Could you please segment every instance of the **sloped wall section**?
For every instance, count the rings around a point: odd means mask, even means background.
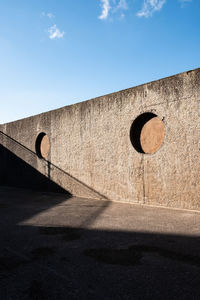
[[[200,174],[199,151],[199,139],[200,135],[199,114],[200,88],[200,68],[167,78],[76,104],[10,123],[1,125],[0,142],[2,146],[56,184],[76,196],[127,202],[133,203],[200,210],[200,191],[199,178]],[[1,154],[1,179],[6,177],[9,184],[9,174],[15,173],[10,164],[6,163],[6,153],[3,159]],[[46,140],[36,146],[36,140],[41,133],[47,136]],[[17,185],[18,178],[23,186],[22,173],[13,179]],[[41,153],[45,153],[45,158],[42,157]]]

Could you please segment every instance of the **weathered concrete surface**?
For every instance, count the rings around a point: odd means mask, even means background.
[[[92,199],[70,198],[60,194],[42,193],[4,187],[0,187],[0,299],[27,300],[43,299],[54,300],[75,299],[79,300],[86,299],[127,299],[181,299],[200,299],[200,279],[199,275],[200,267],[200,213],[196,212],[147,207],[136,205],[103,201]]]
[[[191,209],[200,210],[200,193],[199,176],[200,172],[199,153],[199,140],[200,132],[199,127],[200,69],[188,72],[94,99],[7,124],[1,126],[4,135],[0,134],[0,143],[7,149],[60,186],[79,197],[95,198],[100,199],[104,198],[117,201]],[[146,112],[151,112],[158,116],[163,122],[165,135],[162,145],[158,151],[151,155],[139,153],[134,149],[130,141],[130,129],[133,121],[141,114]],[[49,154],[45,161],[38,158],[35,154],[35,142],[39,132],[44,132],[48,135],[51,145]],[[22,176],[22,172],[11,180],[9,176],[14,170],[7,169],[5,164],[4,173],[9,181],[16,184],[16,178]],[[3,160],[6,164],[6,153]]]

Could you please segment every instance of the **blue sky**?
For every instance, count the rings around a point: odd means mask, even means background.
[[[0,7],[0,124],[92,98],[192,69],[200,67],[200,0],[194,0],[41,0],[0,0]]]

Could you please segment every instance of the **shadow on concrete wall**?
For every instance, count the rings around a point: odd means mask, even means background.
[[[157,117],[158,116],[153,113],[149,112],[145,112],[137,117],[133,122],[130,131],[130,140],[132,144],[132,145],[136,150],[137,151],[141,153],[145,153],[142,148],[140,138],[142,129],[145,124],[150,120],[155,117]]]
[[[1,185],[17,187],[24,188],[32,189],[33,190],[53,192],[60,193],[66,193],[69,197],[71,194],[62,188],[47,177],[39,172],[34,168],[18,157],[10,151],[4,147],[5,146],[0,145],[0,154],[3,158],[4,169],[1,174],[0,183]]]
[[[65,192],[71,194],[74,192],[60,186],[57,182],[53,181],[53,179],[57,178],[58,182],[64,182],[66,186],[73,187],[73,190],[81,190],[84,197],[91,197],[100,199],[109,200],[105,196],[95,190],[71,175],[54,164],[44,159],[38,158],[36,153],[31,150],[6,134],[0,131],[0,134],[4,140],[4,143],[9,145],[13,152],[4,146],[0,144],[0,158],[1,164],[0,179],[0,184],[8,185],[18,187],[31,188],[35,190],[57,192]],[[41,164],[43,164],[44,169],[47,169],[47,176],[44,175],[37,171],[37,160],[39,159]],[[20,157],[12,153],[14,152],[20,153]],[[26,158],[29,163],[19,157]]]

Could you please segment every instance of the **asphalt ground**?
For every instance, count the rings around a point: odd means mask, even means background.
[[[62,194],[35,192],[28,190],[0,186],[0,300],[18,300],[29,299],[33,300],[74,299],[194,299],[200,299],[200,212],[151,207],[71,197]]]

